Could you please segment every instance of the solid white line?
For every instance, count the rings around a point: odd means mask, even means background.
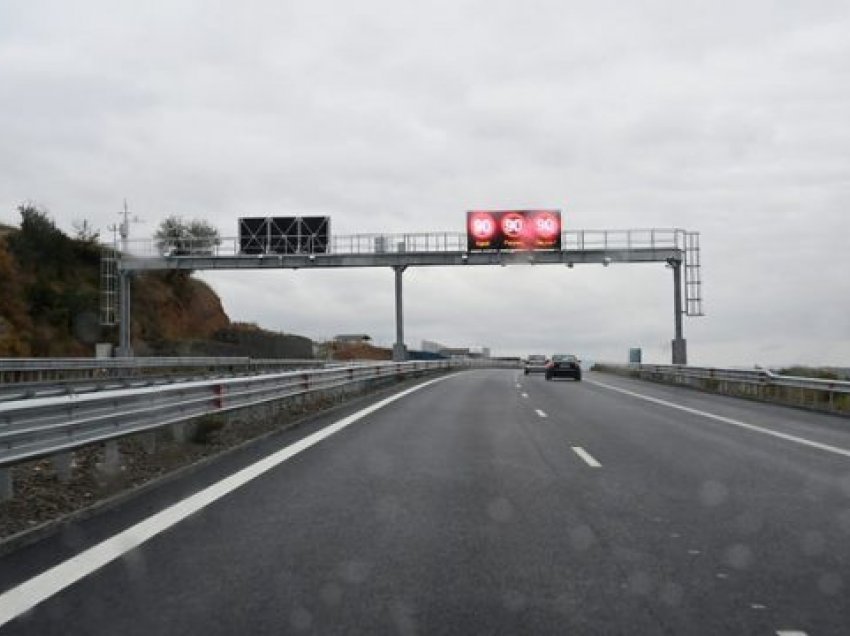
[[[548,417],[546,413],[543,411],[539,409],[536,409],[535,411],[539,417],[544,418]]]
[[[648,396],[597,381],[588,380],[589,383],[653,403],[701,416],[741,428],[821,450],[850,458],[850,450],[776,431],[741,421],[673,403],[665,400]]]
[[[798,630],[779,630],[776,632],[777,636],[807,636],[806,632]]]
[[[598,468],[602,466],[598,461],[585,450],[581,447],[574,446],[572,449],[575,453],[591,467]]]
[[[440,381],[450,378],[453,374],[428,381],[382,400],[350,415],[282,449],[142,521],[129,528],[9,590],[0,596],[0,627],[43,601],[104,566],[250,481],[375,411],[414,392]]]

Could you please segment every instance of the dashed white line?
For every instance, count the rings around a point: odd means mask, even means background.
[[[548,417],[546,413],[540,409],[535,409],[535,411],[539,417],[543,418],[547,418]]]
[[[850,450],[765,428],[745,422],[689,407],[684,406],[661,399],[652,397],[601,382],[588,380],[589,383],[646,401],[707,418],[754,432],[760,433],[795,443],[850,458]]]
[[[599,462],[584,449],[581,447],[574,446],[572,449],[575,453],[577,455],[591,467],[598,468],[602,466],[600,462]]]
[[[530,394],[523,392],[521,395],[522,398],[528,398]]]
[[[454,376],[450,375],[425,382],[375,403],[342,419],[258,461],[153,515],[129,528],[28,580],[0,595],[0,627],[59,592],[118,558],[224,496],[341,430],[387,405],[425,387]]]
[[[777,636],[807,636],[806,632],[798,630],[777,630],[776,632]]]

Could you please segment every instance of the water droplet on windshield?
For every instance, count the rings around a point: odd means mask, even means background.
[[[367,469],[371,474],[379,476],[386,476],[391,472],[393,465],[392,457],[383,451],[375,451],[368,456],[367,463],[368,464]]]
[[[337,584],[332,582],[332,583],[325,584],[321,590],[320,595],[324,603],[330,606],[335,606],[339,605],[342,599],[343,589]]]
[[[818,531],[809,531],[803,534],[801,541],[801,545],[803,553],[808,556],[815,556],[823,553],[826,546],[826,541],[822,533]]]
[[[527,603],[526,597],[520,591],[510,590],[504,594],[503,599],[504,606],[510,611],[515,613],[521,611],[526,607]]]
[[[846,533],[850,534],[850,509],[847,509],[838,515],[838,522],[842,530]]]
[[[572,547],[579,551],[585,551],[593,544],[595,539],[594,534],[591,528],[585,525],[580,525],[570,530],[569,534]]]
[[[839,480],[839,487],[846,496],[850,497],[850,473],[849,473],[843,477]]]
[[[675,583],[669,582],[662,587],[660,595],[661,600],[666,604],[672,606],[677,606],[681,604],[684,594],[683,587]]]
[[[763,520],[756,512],[747,511],[740,514],[735,520],[735,526],[742,534],[754,534],[760,531],[763,525]]]
[[[290,617],[290,622],[293,628],[297,631],[306,631],[310,629],[312,625],[312,616],[309,611],[302,607],[298,607],[293,611]]]
[[[367,563],[360,561],[348,561],[343,564],[341,570],[341,577],[346,582],[354,584],[359,584],[365,582],[369,575],[369,566]]]
[[[629,577],[627,590],[631,593],[637,595],[646,595],[652,590],[652,582],[650,576],[644,572],[636,572]]]
[[[752,564],[753,558],[753,551],[748,547],[741,544],[736,544],[726,549],[724,556],[724,562],[731,567],[740,570],[746,569]]]
[[[514,515],[513,505],[507,499],[500,497],[491,501],[488,507],[488,511],[490,518],[499,523],[505,523],[511,521]]]
[[[721,482],[710,480],[703,483],[700,489],[699,497],[703,505],[711,507],[717,506],[725,502],[728,497],[728,489]]]
[[[832,596],[838,594],[843,585],[843,581],[840,575],[833,573],[826,573],[819,578],[818,587],[823,594]]]

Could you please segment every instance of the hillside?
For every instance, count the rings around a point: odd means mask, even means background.
[[[92,357],[96,342],[116,342],[116,330],[99,325],[100,282],[100,246],[92,239],[72,239],[59,230],[44,212],[32,206],[21,206],[21,228],[0,227],[0,357]],[[133,347],[136,355],[197,355],[312,358],[312,342],[306,338],[266,331],[254,325],[232,324],[218,297],[210,287],[184,272],[157,272],[137,276],[133,286]]]

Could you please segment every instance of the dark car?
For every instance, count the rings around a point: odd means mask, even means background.
[[[567,354],[554,354],[546,366],[545,374],[546,380],[550,380],[555,377],[571,377],[576,381],[581,381],[582,372],[581,371],[580,362],[575,355]]]

